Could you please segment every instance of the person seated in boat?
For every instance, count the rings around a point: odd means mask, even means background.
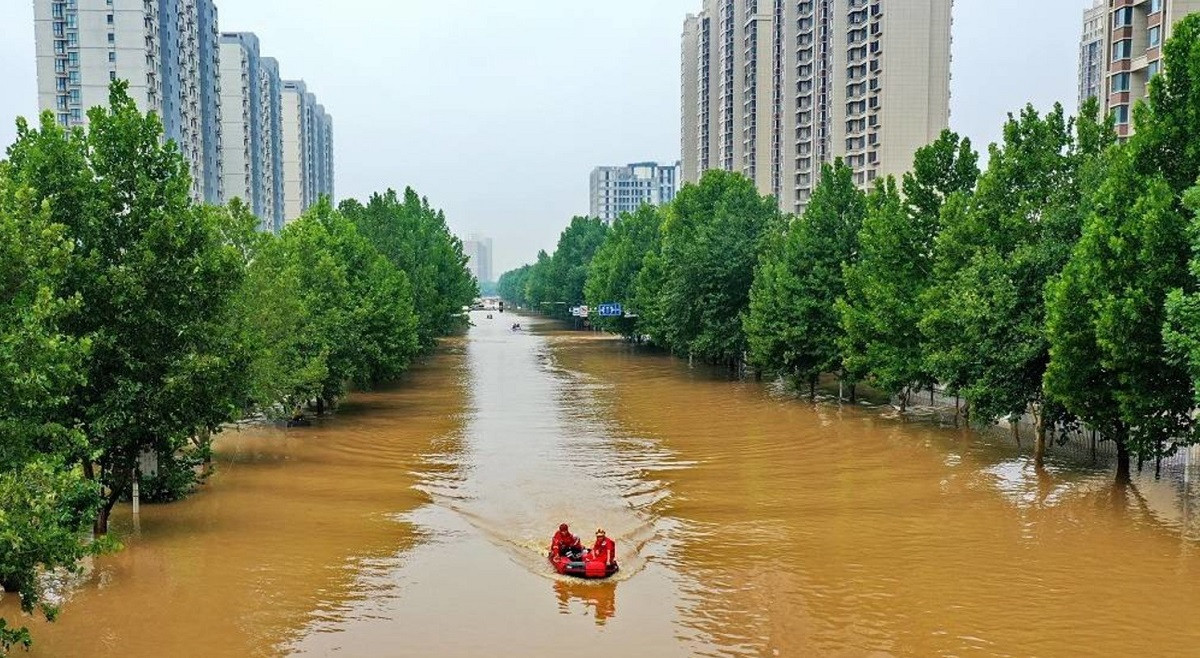
[[[568,524],[562,523],[552,539],[551,550],[552,554],[561,556],[576,555],[583,551],[583,547],[580,539],[572,534],[569,530]]]
[[[607,564],[614,564],[616,561],[616,546],[614,541],[606,536],[606,531],[602,528],[598,528],[596,532],[596,539],[594,544],[588,553],[587,559],[591,561],[601,561]]]

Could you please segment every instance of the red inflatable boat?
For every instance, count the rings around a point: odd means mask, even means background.
[[[557,555],[550,553],[549,560],[554,567],[557,573],[572,576],[588,579],[603,579],[611,576],[619,571],[619,566],[615,562],[607,563],[601,560],[588,560],[586,556],[571,556]]]

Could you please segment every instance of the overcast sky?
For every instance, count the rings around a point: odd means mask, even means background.
[[[445,210],[451,227],[462,236],[476,231],[494,238],[496,274],[532,259],[540,247],[550,251],[571,215],[588,213],[588,177],[593,166],[648,160],[673,161],[679,158],[680,94],[680,30],[685,14],[698,11],[701,0],[337,0],[218,0],[221,30],[257,32],[264,54],[278,58],[284,78],[303,78],[334,118],[336,185],[338,197],[363,197],[378,189],[411,186]],[[997,138],[1004,115],[1028,102],[1047,109],[1057,100],[1075,110],[1081,12],[1092,0],[955,0],[951,127],[982,145]],[[13,117],[37,113],[31,0],[0,0],[0,145],[14,140]]]

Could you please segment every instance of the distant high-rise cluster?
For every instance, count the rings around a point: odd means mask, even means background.
[[[909,171],[915,150],[935,140],[949,124],[951,17],[953,0],[704,0],[702,13],[686,17],[682,39],[682,135],[683,181],[695,182],[706,169],[738,171],[754,181],[761,193],[775,196],[784,211],[802,212],[814,190],[822,165],[842,156],[862,186],[877,178]]]
[[[482,237],[473,233],[463,244],[463,250],[468,259],[467,268],[479,283],[494,282],[492,265],[493,243],[492,238]]]
[[[193,180],[192,196],[197,200],[216,204],[240,197],[262,221],[263,230],[277,230],[323,196],[333,196],[332,119],[301,81],[281,80],[278,61],[261,55],[259,41],[253,33],[220,33],[214,0],[34,0],[39,105],[53,112],[63,126],[85,125],[87,108],[107,104],[110,81],[121,79],[129,81],[129,92],[142,110],[156,112],[162,121],[166,138],[175,141],[189,165]]]
[[[594,168],[590,178],[590,215],[610,223],[624,213],[632,213],[643,205],[660,205],[672,202],[677,194],[680,181],[680,162],[663,166],[655,162],[643,162],[620,166],[605,166]]]
[[[1162,70],[1162,46],[1170,36],[1174,24],[1189,14],[1200,10],[1200,0],[1095,0],[1094,6],[1084,11],[1081,50],[1079,91],[1081,104],[1092,97],[1099,98],[1101,110],[1113,115],[1119,137],[1126,137],[1132,133],[1132,110],[1137,101],[1147,96],[1149,80]]]

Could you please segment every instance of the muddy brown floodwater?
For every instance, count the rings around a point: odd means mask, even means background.
[[[218,472],[200,493],[177,505],[145,507],[136,526],[127,507],[116,515],[125,551],[99,559],[91,575],[73,587],[57,624],[33,623],[36,656],[749,656],[957,656],[1200,655],[1200,547],[1177,489],[1144,482],[1116,491],[1107,472],[1053,460],[1043,472],[1007,443],[966,431],[895,418],[878,409],[814,405],[669,358],[642,353],[596,334],[560,332],[526,318],[527,332],[511,332],[511,315],[475,316],[476,326],[392,390],[354,396],[335,416],[304,429],[255,428],[222,436],[217,447]],[[587,537],[600,525],[616,538],[623,571],[611,582],[585,583],[554,576],[541,552],[560,520]]]

